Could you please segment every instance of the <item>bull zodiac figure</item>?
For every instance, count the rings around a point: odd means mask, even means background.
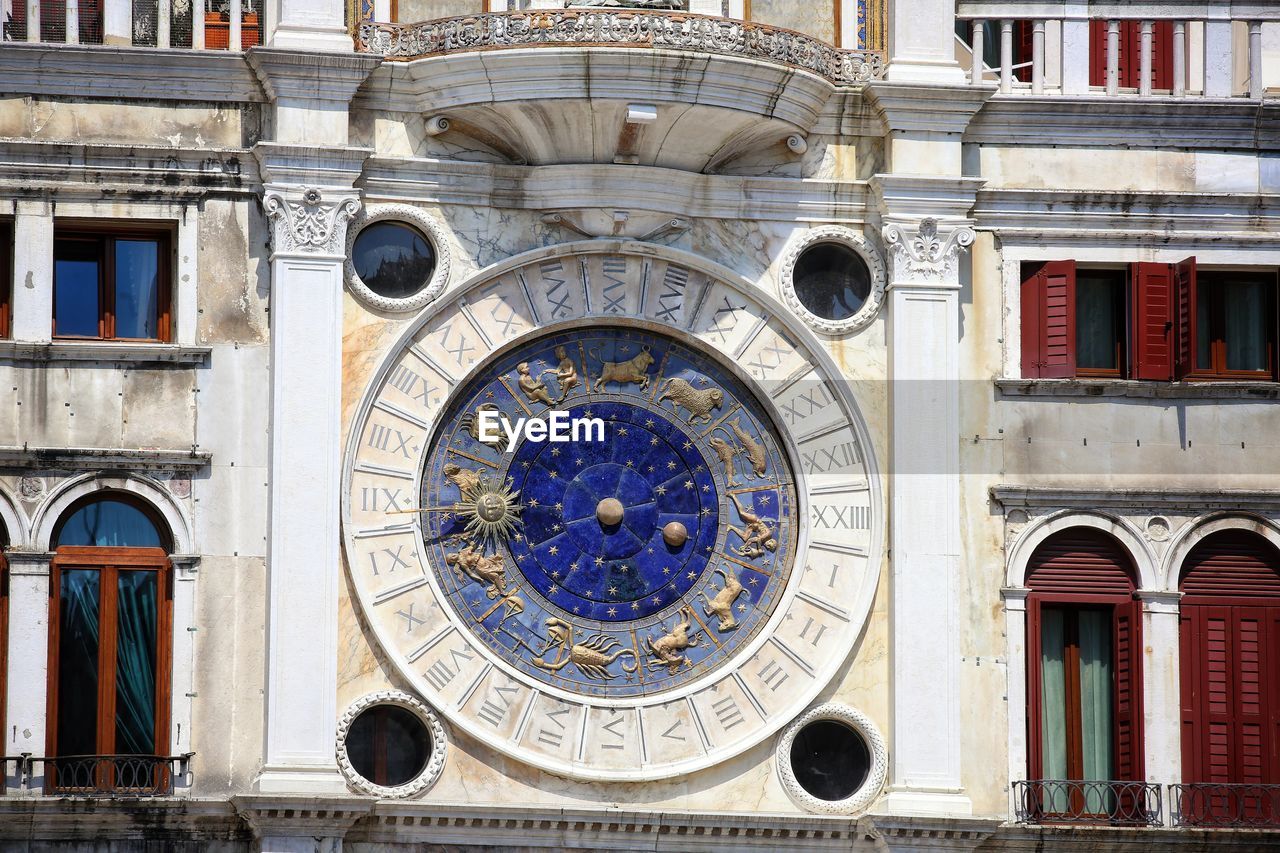
[[[636,652],[629,648],[616,648],[621,644],[616,638],[600,633],[592,635],[583,642],[574,644],[574,627],[559,618],[551,617],[545,621],[548,637],[541,656],[530,661],[537,667],[550,671],[558,671],[572,662],[588,679],[607,680],[617,676],[606,669],[620,657],[629,656],[633,659],[632,665],[622,664],[623,672],[635,673],[639,667],[635,662]],[[545,661],[546,653],[556,648],[555,658],[550,661]]]
[[[593,382],[592,391],[601,392],[606,382],[614,382],[625,385],[639,382],[641,392],[647,389],[651,381],[647,371],[655,363],[649,346],[645,345],[640,353],[625,361],[615,362],[601,361],[601,375]],[[591,354],[593,358],[600,359],[598,352],[592,349]]]
[[[655,659],[646,662],[646,671],[652,671],[666,665],[669,674],[675,674],[681,666],[691,666],[689,659],[683,653],[686,648],[699,645],[697,638],[688,636],[693,614],[690,608],[684,607],[678,612],[682,620],[669,632],[656,641],[646,636],[646,644],[650,655]]]
[[[720,388],[714,387],[703,389],[696,389],[683,378],[674,377],[666,380],[657,399],[659,404],[668,399],[672,401],[677,412],[682,408],[688,412],[690,425],[699,421],[711,422],[711,411],[721,408],[725,396]]]
[[[716,592],[714,598],[708,595],[706,591],[701,592],[707,602],[703,609],[705,615],[710,616],[714,615],[720,620],[717,631],[726,632],[737,627],[738,623],[733,614],[733,605],[744,589],[736,574],[717,567],[714,571],[724,579],[724,586]]]

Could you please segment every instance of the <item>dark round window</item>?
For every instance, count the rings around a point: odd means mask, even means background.
[[[412,296],[428,284],[434,271],[436,262],[435,252],[426,237],[414,227],[398,222],[380,221],[371,224],[362,229],[355,239],[352,252],[352,263],[359,278],[370,290],[380,296],[391,299],[402,299]]]
[[[820,720],[807,725],[796,734],[792,744],[790,758],[793,773],[798,783],[811,795],[821,800],[836,801],[848,799],[863,785],[869,775],[871,760],[869,749],[861,735],[851,727],[833,720]]]
[[[842,321],[854,316],[863,305],[870,294],[872,275],[865,260],[850,247],[837,243],[818,243],[803,251],[796,262],[793,273],[793,283],[796,295],[810,313],[825,320]]]
[[[368,782],[385,787],[395,787],[406,784],[420,775],[429,761],[432,749],[431,735],[425,723],[415,713],[397,705],[377,705],[364,710],[352,723],[347,734],[346,749],[353,769]]]

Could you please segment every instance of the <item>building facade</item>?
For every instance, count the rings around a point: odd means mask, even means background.
[[[794,849],[895,850],[1280,849],[1280,284],[1280,10],[1269,2],[1023,2],[992,0],[584,2],[253,0],[194,8],[185,0],[3,0],[0,83],[0,679],[2,849]]]

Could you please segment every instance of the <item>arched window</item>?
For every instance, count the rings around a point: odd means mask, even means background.
[[[55,528],[51,584],[52,595],[48,700],[48,756],[58,758],[45,769],[53,791],[93,792],[168,787],[167,768],[161,763],[144,758],[168,755],[170,656],[172,610],[168,534],[151,508],[127,495],[104,492],[71,506]]]
[[[1028,574],[1028,750],[1031,780],[1052,780],[1054,784],[1041,790],[1039,808],[1045,812],[1081,818],[1139,819],[1140,815],[1123,813],[1136,805],[1125,801],[1123,782],[1142,780],[1140,603],[1134,599],[1135,575],[1129,554],[1114,538],[1098,530],[1081,527],[1063,531],[1042,542],[1031,558]]]
[[[1180,621],[1183,758],[1184,780],[1192,786],[1215,785],[1183,805],[1183,812],[1202,822],[1240,818],[1276,820],[1275,800],[1259,793],[1219,787],[1223,785],[1259,785],[1280,783],[1280,552],[1263,537],[1250,531],[1236,529],[1213,532],[1196,544],[1182,565]]]

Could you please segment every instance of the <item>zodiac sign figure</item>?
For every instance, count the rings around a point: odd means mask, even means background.
[[[468,545],[457,552],[448,553],[445,558],[446,564],[454,568],[463,579],[470,579],[482,584],[487,584],[486,596],[490,599],[507,596],[506,583],[506,572],[501,553],[487,556],[475,550],[474,546]]]
[[[742,529],[729,524],[728,530],[738,536],[743,542],[733,549],[738,555],[752,559],[762,556],[766,550],[774,553],[779,545],[773,535],[772,528],[756,514],[743,508],[736,494],[730,494],[739,516],[744,523]]]
[[[465,469],[455,463],[448,463],[443,466],[443,474],[448,480],[458,487],[460,495],[464,500],[474,498],[481,485],[481,477],[476,471]]]
[[[719,409],[723,403],[724,397],[721,388],[713,387],[699,390],[694,388],[689,382],[682,378],[674,377],[666,380],[662,391],[657,399],[658,404],[668,399],[672,400],[677,413],[681,407],[688,411],[690,425],[700,420],[710,423],[712,410]]]
[[[764,447],[754,439],[752,435],[742,428],[739,418],[728,424],[742,446],[742,450],[752,465],[752,469],[756,478],[763,477],[767,471],[767,457]]]
[[[724,580],[724,587],[718,590],[714,598],[708,596],[706,590],[701,591],[707,602],[703,609],[705,615],[719,617],[718,631],[725,632],[737,627],[738,623],[733,614],[733,605],[744,589],[735,573],[726,571],[722,568],[716,568],[715,573],[721,575]]]
[[[540,657],[531,660],[534,665],[549,671],[557,671],[572,663],[589,679],[606,680],[617,676],[606,669],[618,658],[629,655],[633,660],[632,666],[622,663],[623,672],[636,673],[635,650],[628,648],[613,649],[621,644],[617,639],[602,633],[597,633],[580,643],[573,643],[574,627],[563,620],[553,617],[544,622],[548,633],[548,639]],[[549,661],[545,660],[546,655],[552,648],[556,649],[555,659]]]
[[[699,645],[697,638],[688,636],[692,620],[692,610],[684,606],[679,612],[682,621],[676,624],[672,631],[666,634],[656,641],[646,636],[646,644],[650,654],[655,660],[646,661],[646,671],[652,671],[663,666],[668,667],[668,674],[675,674],[681,666],[688,667],[692,665],[686,655],[682,654],[686,648]],[[661,628],[665,631],[665,624]]]
[[[543,375],[550,373],[555,374],[560,391],[559,397],[555,401],[556,405],[563,401],[572,390],[580,384],[575,364],[568,356],[564,346],[556,346],[555,355],[559,361],[555,369],[549,368],[543,371]]]
[[[724,467],[727,487],[731,488],[740,484],[735,480],[736,468],[734,462],[735,455],[741,451],[718,436],[713,435],[708,439],[708,443],[715,453]]]
[[[519,375],[518,383],[521,390],[530,401],[543,403],[549,407],[555,405],[546,386],[542,380],[532,376],[527,362],[523,362],[517,365],[517,371]]]
[[[625,361],[615,362],[601,361],[601,373],[594,383],[593,391],[601,392],[605,383],[614,382],[625,385],[639,382],[641,391],[646,390],[651,382],[647,371],[655,363],[649,346],[645,345],[640,353]],[[592,350],[591,354],[593,358],[599,359],[598,351]]]
[[[490,446],[499,446],[506,440],[502,430],[492,430],[487,440],[481,437],[480,428],[480,413],[487,411],[497,412],[500,420],[510,425],[511,421],[508,415],[501,410],[499,406],[493,403],[483,403],[478,406],[474,412],[468,412],[461,417],[460,424],[474,440]]]

